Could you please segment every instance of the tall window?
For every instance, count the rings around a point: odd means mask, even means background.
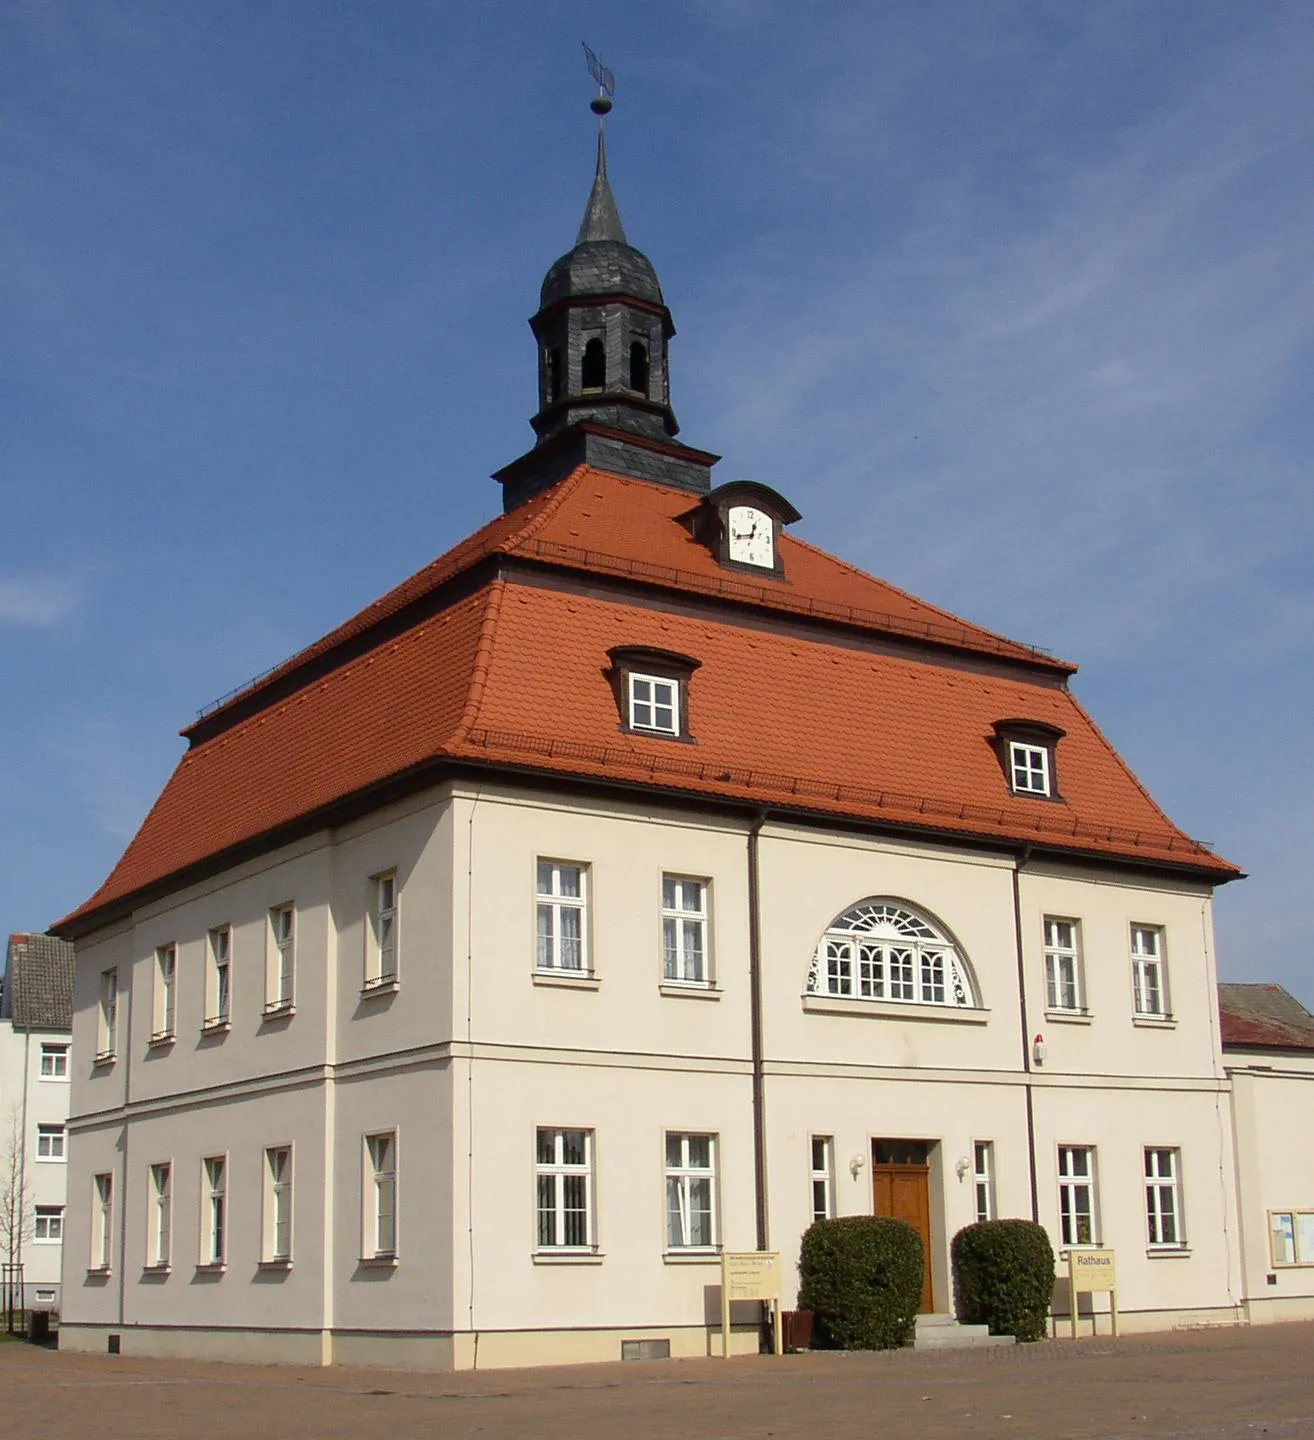
[[[225,925],[209,931],[207,947],[208,969],[206,1006],[203,1025],[206,1029],[225,1027],[230,1023],[231,999],[231,962],[232,932],[230,926]]]
[[[813,1223],[834,1217],[833,1175],[833,1138],[829,1136],[813,1136],[810,1143],[811,1153],[811,1175],[812,1217]]]
[[[704,881],[664,874],[662,881],[663,971],[666,980],[701,985],[709,983],[707,948],[707,885]]]
[[[585,1130],[564,1130],[539,1128],[536,1137],[537,1244],[539,1249],[586,1249],[593,1247],[592,1190],[592,1132]]]
[[[1135,924],[1131,925],[1131,949],[1135,1014],[1142,1016],[1163,1018],[1167,1016],[1168,1010],[1163,950],[1163,930],[1158,927]]]
[[[365,979],[366,988],[390,985],[397,980],[397,950],[398,946],[396,890],[396,876],[394,870],[372,877],[370,883],[371,891]]]
[[[158,948],[156,952],[156,963],[152,1041],[172,1040],[175,1033],[175,1011],[177,951],[175,944],[168,944]]]
[[[1044,920],[1046,991],[1047,1009],[1080,1013],[1085,1006],[1080,977],[1078,946],[1078,924],[1075,920],[1060,919],[1046,916]]]
[[[97,1045],[97,1060],[112,1059],[116,1052],[117,1026],[117,969],[107,969],[100,976]]]
[[[977,1005],[965,962],[951,941],[927,920],[893,901],[869,900],[857,905],[834,920],[817,947],[808,980],[808,991],[834,996],[961,1007]]]
[[[587,341],[582,354],[581,367],[581,389],[603,389],[606,383],[606,361],[605,348],[602,339],[596,337]]]
[[[1098,1244],[1099,1232],[1095,1184],[1095,1151],[1093,1147],[1059,1146],[1058,1159],[1061,1243],[1066,1246]]]
[[[1153,1248],[1181,1247],[1185,1240],[1182,1217],[1180,1178],[1180,1152],[1174,1148],[1147,1148],[1144,1154],[1148,1245]]]
[[[40,1124],[37,1128],[37,1156],[38,1160],[64,1161],[66,1157],[66,1127],[61,1124]]]
[[[36,1205],[35,1210],[33,1239],[41,1243],[58,1243],[62,1241],[63,1229],[64,1206]]]
[[[295,946],[295,906],[288,903],[272,908],[269,913],[269,935],[266,1013],[273,1013],[291,1008],[294,996]]]
[[[291,1260],[292,1220],[292,1153],[289,1145],[265,1149],[265,1204],[264,1259],[268,1262],[285,1262]]]
[[[150,1171],[150,1235],[149,1264],[158,1267],[165,1267],[170,1263],[172,1206],[171,1187],[171,1163],[151,1164]]]
[[[1015,793],[1044,796],[1048,796],[1051,792],[1048,749],[1012,740],[1009,744],[1009,768],[1012,788]]]
[[[715,1137],[711,1135],[668,1133],[666,1137],[666,1168],[667,1245],[669,1249],[708,1248],[715,1246]]]
[[[226,1156],[212,1156],[203,1161],[204,1204],[202,1230],[201,1263],[205,1265],[223,1265],[226,1258],[226,1191],[227,1171]]]
[[[385,1258],[395,1256],[397,1249],[397,1152],[396,1131],[390,1131],[366,1136],[367,1184],[366,1255],[373,1258]]]
[[[630,345],[630,377],[629,388],[646,396],[649,389],[649,359],[647,347],[640,341],[636,340]]]
[[[94,1175],[93,1198],[92,1268],[100,1270],[110,1270],[113,1251],[113,1175],[108,1173]]]
[[[628,677],[629,700],[628,711],[630,728],[675,735],[680,734],[679,695],[679,683],[671,679],[631,672]]]
[[[976,1141],[973,1145],[973,1159],[975,1214],[978,1223],[996,1219],[995,1176],[993,1141]]]
[[[43,1042],[41,1046],[40,1061],[40,1078],[44,1080],[68,1080],[68,1066],[69,1046],[65,1044]]]
[[[586,971],[586,866],[548,859],[539,859],[537,863],[537,942],[536,965],[539,970]]]

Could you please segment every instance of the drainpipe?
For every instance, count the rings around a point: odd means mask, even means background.
[[[756,1246],[759,1251],[767,1250],[769,1240],[767,1159],[766,1154],[764,1076],[763,1072],[759,836],[769,813],[764,809],[757,812],[748,834],[749,974],[750,992],[755,1209],[756,1215]]]
[[[21,1104],[22,1128],[20,1143],[20,1170],[19,1174],[17,1256],[18,1274],[22,1281],[20,1289],[20,1308],[26,1309],[26,1284],[23,1253],[24,1234],[29,1221],[27,1213],[27,1160],[29,1117],[28,1111],[29,1095],[31,1030],[29,1026],[24,1035],[23,1083]]]
[[[1012,873],[1012,888],[1023,1066],[1024,1073],[1029,1077],[1033,1072],[1033,1066],[1024,961],[1023,932],[1020,898],[1020,871],[1029,862],[1031,847],[1026,845],[1015,863]],[[1028,1077],[1024,1083],[1027,1130],[1027,1152],[1032,1222],[1038,1223],[1039,1215],[1035,1137],[1033,1085]]]

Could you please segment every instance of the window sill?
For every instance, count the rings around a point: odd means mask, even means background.
[[[551,1250],[535,1250],[531,1257],[533,1265],[553,1265],[578,1266],[601,1265],[605,1257],[602,1252],[594,1250],[583,1251],[563,1249],[559,1251]]]
[[[226,1018],[217,1018],[204,1021],[201,1027],[200,1034],[204,1037],[227,1034],[231,1028],[231,1021]]]
[[[662,1253],[663,1264],[684,1265],[719,1265],[721,1260],[720,1247],[691,1248],[685,1249],[667,1250]]]
[[[596,991],[600,986],[600,979],[591,972],[560,970],[534,970],[532,974],[532,983],[536,986]]]
[[[1133,1014],[1132,1022],[1135,1027],[1168,1030],[1177,1028],[1177,1020],[1172,1015],[1151,1015]]]
[[[196,1273],[203,1275],[223,1275],[227,1269],[226,1261],[198,1262],[194,1268]]]
[[[1148,1259],[1182,1259],[1189,1258],[1193,1252],[1187,1245],[1175,1246],[1148,1247],[1146,1253]]]
[[[34,1157],[36,1164],[67,1164],[66,1156],[62,1155],[56,1156],[41,1156]]]
[[[175,1042],[176,1037],[173,1031],[153,1033],[148,1043],[150,1048],[156,1049],[171,1047]]]
[[[292,1268],[292,1262],[290,1258],[264,1259],[257,1263],[257,1270],[268,1272],[289,1272]]]
[[[172,1267],[170,1262],[143,1264],[142,1272],[144,1276],[163,1277],[171,1273]]]
[[[87,1268],[85,1273],[88,1280],[107,1280],[111,1275],[112,1271],[110,1265],[104,1265],[100,1266],[91,1266]]]
[[[398,977],[393,976],[371,980],[367,980],[360,989],[360,998],[365,999],[395,995],[399,990],[400,986]]]
[[[1052,1023],[1082,1025],[1088,1026],[1093,1022],[1090,1012],[1084,1010],[1052,1009],[1047,1009],[1043,1012],[1045,1020]]]
[[[393,1252],[392,1254],[380,1254],[359,1257],[357,1262],[360,1267],[372,1269],[396,1269],[399,1264],[399,1257]]]
[[[276,1021],[290,1018],[295,1015],[295,1006],[292,1001],[266,1003],[262,1011],[262,1021]]]
[[[116,1058],[116,1051],[112,1050],[98,1052],[94,1057],[93,1065],[97,1067],[107,1067],[115,1062]]]
[[[981,1008],[915,1003],[829,995],[809,992],[802,996],[804,1012],[811,1013],[850,1015],[863,1015],[873,1017],[980,1025],[988,1023],[989,1011]]]
[[[686,982],[663,980],[659,985],[659,992],[662,996],[717,1001],[722,998],[722,989],[713,984],[701,982]]]

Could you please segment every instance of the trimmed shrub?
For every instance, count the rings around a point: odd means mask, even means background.
[[[1053,1249],[1043,1226],[1020,1218],[979,1222],[960,1230],[952,1241],[952,1259],[961,1319],[964,1323],[987,1324],[991,1334],[1011,1334],[1021,1341],[1034,1341],[1045,1337],[1055,1277]]]
[[[802,1236],[798,1307],[814,1313],[814,1346],[854,1350],[895,1348],[903,1343],[913,1329],[923,1286],[923,1249],[917,1230],[902,1221],[881,1217],[857,1216],[815,1222]]]

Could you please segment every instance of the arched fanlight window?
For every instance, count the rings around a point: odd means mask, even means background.
[[[601,339],[594,337],[587,342],[583,350],[581,369],[581,389],[601,389],[605,387],[606,379],[606,363],[604,343]]]
[[[647,348],[642,342],[636,340],[630,346],[630,375],[629,388],[646,396],[649,388],[649,360]]]
[[[936,925],[896,901],[870,898],[836,917],[818,943],[809,973],[807,988],[810,993],[850,998],[969,1008],[979,1007],[968,964],[955,945]]]

